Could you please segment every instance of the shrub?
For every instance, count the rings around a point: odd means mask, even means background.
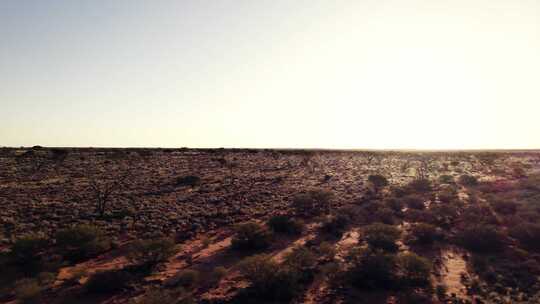
[[[431,182],[428,179],[424,178],[418,178],[420,179],[415,179],[408,184],[406,188],[411,192],[421,193],[428,192],[432,190]]]
[[[388,181],[384,176],[376,174],[377,175],[369,175],[368,180],[373,186],[373,187],[376,193],[377,192],[382,188],[388,185]]]
[[[85,286],[87,292],[92,293],[111,293],[119,291],[126,287],[129,283],[131,279],[130,274],[122,270],[112,270],[110,271],[99,272],[90,277]]]
[[[170,287],[171,286],[175,286],[173,287],[179,286],[188,289],[194,288],[199,281],[200,279],[200,274],[198,271],[194,270],[186,269],[188,270],[184,270],[177,274],[172,278],[167,281],[166,285]]]
[[[67,259],[77,261],[95,256],[110,249],[111,247],[111,243],[109,239],[105,237],[102,231],[98,228],[94,226],[84,225],[80,225],[59,231],[55,236],[57,244]]]
[[[35,302],[38,298],[41,292],[41,287],[36,279],[31,279],[27,278],[19,280],[15,284],[15,292],[16,298],[20,300],[23,303],[31,303]]]
[[[322,231],[336,237],[341,237],[341,236],[345,231],[349,223],[349,219],[347,216],[343,215],[334,215],[332,216],[328,216],[323,223],[321,227]]]
[[[478,182],[475,176],[468,175],[464,174],[466,175],[461,175],[459,178],[459,182],[461,185],[471,187],[469,186],[474,186],[478,185]]]
[[[174,297],[168,292],[163,290],[157,289],[151,289],[146,293],[141,301],[136,303],[143,304],[176,304],[178,300]]]
[[[403,201],[393,198],[392,198],[385,201],[385,205],[389,208],[396,213],[401,213],[404,207]]]
[[[273,232],[292,235],[296,235],[301,233],[304,227],[304,223],[302,221],[289,218],[289,217],[281,215],[277,215],[279,216],[274,216],[268,221],[268,225]]]
[[[426,245],[431,244],[437,240],[441,239],[441,234],[436,227],[430,224],[420,223],[413,226],[411,232],[412,237],[414,238],[413,242],[420,244]]]
[[[144,266],[152,267],[161,262],[165,261],[174,254],[175,244],[171,239],[167,238],[159,238],[161,239],[140,240],[133,242],[130,247],[127,256],[129,260],[136,264]]]
[[[294,270],[298,271],[305,272],[309,271],[313,269],[315,265],[317,260],[315,254],[311,250],[304,246],[300,246],[293,248],[293,250],[285,256],[284,261],[284,265]]]
[[[403,287],[409,288],[422,287],[427,287],[430,283],[430,278],[431,264],[428,260],[413,253],[404,253],[399,255],[397,260],[398,268],[398,272],[400,277],[400,281]]]
[[[263,226],[257,223],[253,222],[242,224],[236,227],[236,233],[232,239],[232,248],[239,250],[251,251],[252,250],[259,250],[267,248],[270,244],[271,237],[271,233]]]
[[[509,232],[510,236],[518,240],[521,245],[525,248],[536,250],[540,250],[540,224],[532,223],[523,223],[518,225],[511,228]]]
[[[439,192],[438,195],[440,202],[445,203],[449,203],[458,199],[458,197],[457,193],[454,188],[445,188],[445,189]]]
[[[301,285],[299,283],[301,275],[296,271],[290,269],[279,265],[266,255],[254,255],[256,256],[249,257],[242,261],[239,266],[241,272],[244,276],[251,284],[251,289],[257,297],[279,300],[290,299],[297,293]]]
[[[378,251],[368,250],[358,250],[352,253],[353,264],[348,275],[349,279],[354,286],[362,288],[383,289],[390,289],[394,287],[396,282],[396,277],[397,261],[395,255]]]
[[[442,184],[450,184],[454,183],[454,178],[452,176],[448,175],[441,175],[439,178],[439,182]]]
[[[396,227],[385,224],[377,223],[364,227],[364,237],[368,245],[373,249],[379,249],[385,251],[392,252],[396,252],[398,249],[396,242],[399,238],[401,233]]]
[[[31,234],[22,237],[16,240],[11,249],[11,253],[15,261],[19,264],[35,263],[39,259],[39,255],[46,249],[48,244],[48,240],[43,236],[36,234]]]
[[[331,192],[320,190],[313,190],[306,193],[296,195],[293,200],[292,205],[298,215],[308,216],[319,215],[324,212],[325,213],[329,212],[330,206],[330,201],[332,196]]]
[[[405,196],[404,201],[405,203],[408,208],[413,209],[420,210],[425,209],[424,199],[421,197],[417,195],[410,195],[406,197]]]
[[[201,181],[200,177],[191,175],[187,175],[187,176],[178,177],[176,180],[176,185],[179,186],[188,186],[193,187],[199,185]]]
[[[517,211],[518,206],[515,202],[507,201],[496,201],[492,203],[492,206],[497,213],[505,215],[512,215],[516,213]]]
[[[227,268],[226,268],[222,266],[218,266],[214,268],[212,273],[213,279],[215,282],[219,282],[220,280],[226,276],[227,272]]]
[[[467,228],[461,232],[458,236],[459,241],[463,247],[475,252],[487,253],[490,252],[497,252],[503,249],[504,245],[504,237],[496,228],[492,226],[482,225],[476,225]]]

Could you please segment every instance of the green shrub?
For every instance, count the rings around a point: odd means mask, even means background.
[[[283,265],[288,267],[294,270],[303,272],[307,272],[313,269],[317,261],[315,254],[311,250],[304,246],[300,246],[293,248],[293,250],[284,257]]]
[[[466,175],[466,174],[460,176],[458,181],[461,185],[469,187],[478,185],[478,181],[477,178],[471,175]]]
[[[423,223],[419,223],[414,225],[411,230],[411,234],[413,238],[413,242],[420,244],[427,245],[431,244],[437,240],[441,240],[441,234],[436,227],[430,224]]]
[[[99,272],[90,277],[85,286],[87,292],[90,293],[102,294],[103,293],[111,293],[119,291],[125,288],[129,283],[132,278],[130,274],[125,271],[121,270],[113,270],[109,271]]]
[[[385,251],[391,252],[395,252],[398,250],[398,246],[396,242],[400,237],[401,233],[396,227],[385,224],[378,223],[369,225],[364,228],[364,237],[368,245],[373,249],[379,249]]]
[[[14,291],[17,299],[24,303],[32,303],[36,302],[40,295],[41,291],[41,287],[36,279],[32,279],[26,278],[27,279],[22,279],[16,282]]]
[[[492,226],[484,225],[475,225],[469,227],[465,229],[458,235],[458,239],[462,246],[472,251],[477,252],[486,253],[497,252],[502,250],[504,246],[504,237],[501,232],[498,231],[496,227]]]
[[[145,294],[141,301],[135,303],[142,304],[177,304],[177,300],[175,296],[174,298],[169,292],[162,290],[158,289],[154,289],[152,288]]]
[[[321,229],[323,232],[331,235],[337,237],[341,237],[341,236],[345,231],[350,221],[348,217],[340,214],[341,215],[336,215],[328,216],[324,221],[322,224]]]
[[[79,225],[59,231],[55,236],[57,244],[64,256],[66,258],[73,261],[78,261],[95,256],[108,250],[111,248],[111,242],[98,227],[87,225]]]
[[[160,239],[139,240],[134,242],[130,245],[129,250],[127,257],[130,261],[136,264],[144,266],[152,267],[161,262],[164,262],[174,254],[175,244],[171,239],[167,238],[158,238]]]
[[[199,272],[195,270],[187,269],[188,270],[184,270],[177,274],[172,278],[168,280],[166,285],[168,286],[172,286],[176,287],[179,286],[187,289],[191,289],[194,288],[199,281],[200,279],[200,274]]]
[[[432,190],[432,186],[430,181],[428,179],[422,178],[418,178],[420,179],[415,179],[407,184],[406,188],[407,188],[409,192],[416,193],[423,193],[428,192]]]
[[[293,200],[292,205],[293,209],[296,211],[297,215],[310,216],[318,215],[329,212],[330,208],[330,201],[332,197],[332,193],[328,191],[318,190],[313,190],[306,193],[296,195]]]
[[[268,225],[273,232],[277,233],[293,235],[296,235],[301,233],[304,227],[304,223],[302,221],[293,219],[283,215],[273,216],[273,217],[268,220]]]
[[[397,262],[401,285],[406,288],[426,287],[430,284],[430,280],[431,264],[428,260],[413,253],[403,253],[398,256]]]
[[[536,251],[540,250],[540,224],[532,223],[522,223],[509,229],[510,236],[518,240],[522,247],[529,249],[531,249]]]
[[[11,249],[11,254],[15,262],[21,265],[29,263],[34,263],[40,259],[40,254],[42,254],[47,247],[49,242],[45,237],[37,234],[31,234],[22,237],[16,240]]]
[[[385,252],[362,249],[352,253],[352,266],[348,274],[349,279],[353,285],[360,288],[379,289],[384,289],[386,290],[394,287],[396,283],[397,260],[395,254],[386,253]]]
[[[287,267],[278,265],[276,262],[272,261],[270,256],[264,255],[256,255],[247,258],[240,263],[239,267],[242,274],[251,284],[250,288],[256,297],[275,300],[284,300],[291,299],[299,291],[301,286],[300,281],[302,275],[298,272]]]
[[[253,222],[243,224],[236,226],[236,233],[232,239],[232,248],[234,249],[248,251],[265,249],[270,245],[271,233],[263,226],[257,223]]]
[[[516,214],[518,207],[516,203],[515,202],[507,201],[496,201],[492,202],[492,204],[493,209],[498,213],[504,215],[511,215]]]
[[[388,185],[389,184],[387,179],[384,176],[377,174],[373,175],[369,175],[368,177],[368,181],[372,184],[375,191],[375,192],[379,192],[380,189]]]
[[[452,176],[448,175],[441,175],[439,178],[439,182],[442,184],[450,184],[454,183],[454,178]]]
[[[420,196],[416,195],[408,195],[410,196],[406,196],[403,200],[404,200],[406,206],[411,209],[421,210],[425,209],[424,199]]]
[[[199,185],[201,181],[200,177],[191,175],[186,176],[178,177],[176,180],[176,185],[179,186],[188,186],[193,187]]]

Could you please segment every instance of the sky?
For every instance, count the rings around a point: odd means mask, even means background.
[[[511,149],[540,148],[540,0],[359,0],[355,1],[281,0],[182,1],[102,0],[0,0],[0,146],[161,147],[203,147],[405,149]]]

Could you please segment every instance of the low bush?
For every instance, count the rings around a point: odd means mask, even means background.
[[[27,266],[30,264],[35,265],[33,264],[39,263],[40,255],[46,250],[49,243],[48,239],[41,235],[37,234],[30,234],[20,238],[16,240],[11,249],[11,255],[16,263],[20,265]]]
[[[179,186],[186,186],[193,187],[198,185],[202,182],[201,181],[200,177],[192,175],[188,175],[186,176],[178,177],[176,180],[176,185]]]
[[[129,247],[129,251],[126,257],[133,263],[143,266],[152,267],[161,262],[165,261],[174,254],[175,244],[171,239],[167,238],[161,238],[159,239],[142,240],[134,241]]]
[[[128,272],[121,270],[112,270],[110,271],[99,272],[90,277],[85,286],[87,292],[90,293],[102,294],[103,293],[111,293],[119,291],[123,289],[128,285],[132,278]]]
[[[375,192],[377,193],[382,188],[388,185],[389,184],[387,179],[384,176],[377,174],[373,175],[369,175],[368,177],[368,180],[373,187]]]
[[[478,181],[477,178],[471,175],[469,175],[465,174],[460,176],[458,181],[459,183],[460,184],[467,187],[470,187],[478,185]]]
[[[415,243],[425,245],[429,245],[442,238],[442,234],[441,233],[436,226],[430,224],[422,223],[418,223],[413,226],[411,230],[412,241]]]
[[[499,200],[492,202],[492,206],[495,211],[500,214],[505,215],[511,215],[516,214],[518,207],[518,206],[515,202],[509,201],[500,201]]]
[[[540,251],[540,224],[532,223],[522,223],[511,228],[510,227],[509,234],[510,236],[518,240],[521,246],[528,249],[536,251]]]
[[[265,249],[270,245],[271,237],[272,236],[269,230],[265,227],[257,223],[253,222],[243,224],[236,226],[236,233],[232,239],[232,248],[238,250],[249,251]]]
[[[239,268],[244,277],[251,283],[250,290],[254,293],[256,297],[275,300],[285,300],[290,299],[297,294],[301,286],[300,282],[301,274],[294,270],[287,267],[281,266],[271,259],[271,257],[266,255],[256,255],[247,258],[240,263]]]
[[[111,242],[100,229],[94,226],[86,225],[80,225],[62,230],[56,233],[56,242],[62,253],[67,260],[77,261],[96,256],[101,253],[105,252],[111,248]]]
[[[396,227],[385,224],[377,223],[369,225],[364,228],[364,237],[368,245],[373,249],[377,249],[389,252],[395,252],[398,250],[398,246],[396,242],[400,237],[401,233]]]
[[[441,175],[439,178],[439,182],[442,184],[450,184],[454,183],[454,178],[452,176],[448,175]]]
[[[190,289],[194,288],[199,281],[200,279],[200,274],[199,272],[195,270],[188,269],[182,271],[167,281],[166,285],[169,287],[182,287],[186,289]]]
[[[433,189],[432,188],[431,182],[427,179],[423,178],[418,178],[420,179],[415,179],[407,184],[406,188],[408,189],[408,192],[413,193],[422,193],[429,192]]]
[[[426,287],[430,285],[430,280],[431,264],[428,260],[413,253],[404,253],[399,255],[397,261],[398,269],[398,274],[401,287],[408,288]]]
[[[27,278],[19,280],[15,284],[15,290],[14,288],[16,298],[23,303],[33,303],[37,302],[41,292],[41,287],[38,281],[39,280]]]
[[[361,288],[378,289],[388,290],[395,287],[396,281],[397,260],[394,254],[387,253],[365,249],[361,249],[352,252],[352,266],[348,273],[348,277],[353,286]]]
[[[304,223],[299,220],[293,219],[289,217],[281,215],[271,217],[273,218],[269,218],[268,225],[273,232],[277,233],[293,235],[296,235],[301,233],[304,227]]]
[[[493,226],[485,225],[475,225],[466,228],[458,234],[458,239],[459,243],[464,247],[474,252],[485,253],[490,253],[497,252],[501,251],[504,247],[504,235]]]
[[[408,196],[407,196],[403,199],[406,206],[411,209],[421,210],[425,209],[424,198],[420,197],[422,196],[414,195],[410,195]]]
[[[292,206],[297,214],[297,215],[308,216],[312,216],[319,215],[322,213],[328,213],[330,210],[330,201],[332,197],[332,193],[328,191],[320,190],[313,190],[306,193],[299,194],[294,197],[292,204]]]
[[[343,215],[333,215],[327,217],[322,224],[321,229],[322,232],[326,233],[335,237],[341,237],[341,236],[345,231],[349,223],[349,219],[347,216]]]

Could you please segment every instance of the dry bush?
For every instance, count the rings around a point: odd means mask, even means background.
[[[269,230],[265,227],[257,223],[253,222],[243,224],[236,226],[236,233],[232,239],[232,248],[237,250],[250,251],[259,250],[267,248],[270,244],[271,238],[272,236]]]
[[[297,235],[301,233],[304,228],[304,224],[301,220],[297,220],[283,215],[274,216],[270,218],[267,224],[273,232],[278,233],[293,235]]]
[[[332,196],[333,196],[331,192],[322,190],[313,190],[306,193],[299,194],[294,197],[292,204],[292,206],[296,212],[297,215],[308,216],[312,216],[319,215],[322,213],[328,213],[330,210],[330,203]]]
[[[94,257],[101,253],[105,252],[111,248],[111,242],[98,227],[87,225],[80,225],[62,230],[56,233],[55,237],[57,245],[65,258],[74,261],[79,261],[87,258]]]
[[[396,227],[386,224],[376,223],[366,226],[364,229],[364,238],[369,246],[373,249],[381,250],[391,252],[395,252],[398,250],[398,246],[395,242],[400,238],[401,232]]]
[[[127,255],[128,260],[135,264],[148,267],[152,267],[161,262],[165,261],[174,254],[175,250],[175,243],[171,239],[167,238],[159,238],[161,239],[138,240],[133,242],[129,247],[129,251]]]

